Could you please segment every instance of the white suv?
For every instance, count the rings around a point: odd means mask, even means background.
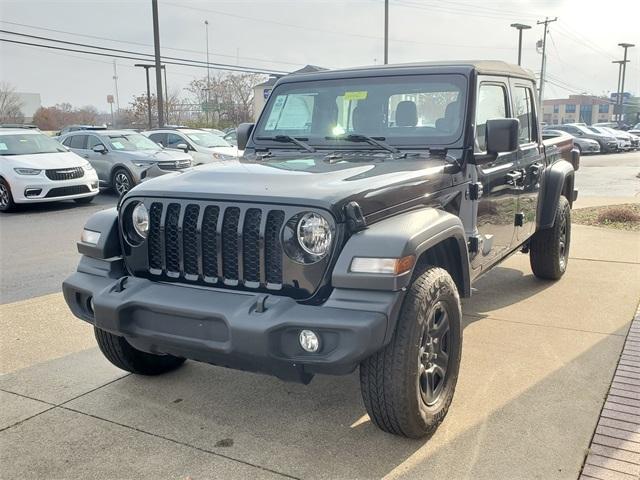
[[[230,144],[221,137],[202,129],[185,129],[187,128],[174,129],[165,128],[142,132],[150,139],[166,148],[189,153],[193,159],[193,164],[197,165],[230,160],[235,160],[238,156],[238,149]]]
[[[19,129],[0,129],[0,211],[4,212],[12,210],[17,203],[45,202],[72,199],[79,203],[89,203],[99,192],[98,179],[95,171],[88,162],[66,148],[56,141],[38,131]]]

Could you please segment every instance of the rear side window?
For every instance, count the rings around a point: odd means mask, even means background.
[[[69,144],[67,145],[71,148],[78,149],[85,149],[87,135],[75,135],[73,136],[72,136]]]
[[[175,148],[180,144],[187,144],[186,140],[185,140],[180,136],[176,134],[171,133],[167,133],[167,147]]]
[[[476,140],[478,145],[479,151],[486,151],[486,124],[487,120],[507,117],[507,103],[506,86],[498,84],[481,84],[479,90],[476,112]]]
[[[514,116],[520,121],[519,134],[519,144],[525,144],[535,141],[534,133],[533,110],[533,100],[530,88],[516,86],[513,90]]]

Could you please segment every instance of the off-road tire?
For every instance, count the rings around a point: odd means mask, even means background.
[[[173,370],[179,367],[184,363],[185,359],[169,355],[156,355],[147,353],[136,349],[129,344],[124,337],[117,336],[98,328],[94,328],[95,337],[99,347],[103,354],[112,364],[121,369],[133,373],[143,375],[159,375]]]
[[[457,287],[448,272],[442,268],[427,267],[413,282],[404,301],[393,338],[386,347],[360,364],[361,391],[366,409],[372,421],[383,431],[411,438],[420,438],[432,435],[446,415],[454,394],[459,369],[462,343],[461,308]],[[419,383],[420,349],[423,327],[435,308],[444,307],[449,317],[448,365],[441,393],[430,407],[423,399]]]
[[[86,197],[78,198],[74,199],[75,203],[80,204],[88,204],[92,202],[94,200],[95,196],[88,196],[90,197]]]
[[[535,276],[542,279],[557,280],[561,278],[565,272],[569,261],[569,252],[571,237],[571,210],[569,202],[566,197],[560,196],[557,207],[554,223],[552,227],[538,231],[532,237],[529,245],[530,253],[530,265]]]
[[[0,193],[4,195],[5,202],[0,203],[0,212],[10,212],[16,210],[16,205],[13,199],[11,189],[8,183],[2,178],[0,178],[0,185],[1,183]]]

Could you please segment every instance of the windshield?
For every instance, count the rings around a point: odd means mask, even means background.
[[[187,137],[198,145],[205,147],[228,147],[231,145],[221,137],[205,131],[201,132],[191,133],[187,133]]]
[[[353,146],[335,138],[355,134],[370,136],[392,145],[405,146],[425,146],[431,144],[447,145],[456,141],[461,135],[464,122],[466,79],[461,75],[406,75],[402,76],[328,80],[281,84],[274,90],[256,128],[254,138],[258,144],[280,135],[304,138],[312,145],[336,146],[336,144]]]
[[[60,143],[43,134],[7,134],[5,135],[0,135],[0,155],[18,155],[39,154],[65,152],[67,151]]]
[[[162,150],[160,146],[145,136],[137,133],[133,133],[129,134],[111,135],[108,136],[112,149],[118,151],[129,151],[152,150],[157,151]]]

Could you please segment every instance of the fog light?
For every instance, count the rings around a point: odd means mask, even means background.
[[[310,330],[301,330],[299,337],[299,341],[301,346],[304,350],[308,352],[313,353],[319,351],[320,343],[318,335],[314,332]]]

